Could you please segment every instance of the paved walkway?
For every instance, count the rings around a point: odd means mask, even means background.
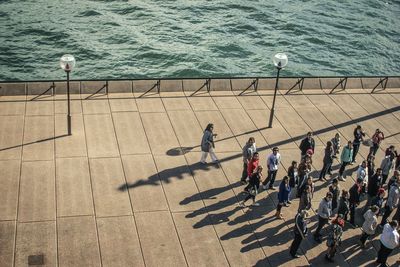
[[[261,91],[238,97],[235,92],[217,91],[189,97],[189,93],[164,93],[138,98],[139,94],[122,94],[98,95],[87,99],[88,95],[73,95],[72,108],[73,136],[66,136],[66,96],[43,96],[31,101],[34,96],[0,96],[0,266],[25,266],[43,261],[47,266],[244,266],[321,266],[326,264],[323,258],[326,244],[317,245],[310,236],[302,243],[303,256],[295,260],[290,257],[288,251],[292,238],[293,219],[298,205],[297,200],[288,208],[283,209],[285,220],[274,220],[277,192],[261,192],[257,198],[262,206],[255,208],[239,208],[237,204],[243,197],[242,188],[238,182],[242,171],[241,147],[250,136],[255,137],[263,166],[273,146],[280,146],[283,163],[278,175],[278,184],[292,160],[299,160],[298,146],[305,133],[311,130],[315,132],[317,144],[313,176],[317,176],[322,166],[323,145],[339,131],[344,144],[349,139],[356,124],[361,124],[369,135],[378,127],[387,135],[382,147],[393,144],[400,149],[400,91],[393,89],[371,95],[362,90],[351,89],[351,94],[342,91],[330,96],[321,90],[307,90],[288,95],[282,90],[277,98],[276,116],[273,129],[267,127],[272,98],[272,91]],[[336,258],[336,266],[365,266],[373,263],[379,243],[376,239],[361,251],[356,243],[361,229],[349,229],[345,231],[341,252]],[[199,165],[201,132],[209,122],[214,122],[217,135],[216,149],[220,165]],[[313,209],[327,191],[328,183],[316,182]],[[399,250],[390,257],[390,265],[399,266]],[[349,188],[354,181],[341,182],[341,188]],[[367,154],[367,148],[362,146],[359,160]],[[314,231],[316,220],[314,215],[310,228]],[[379,151],[377,157],[379,163],[384,151]]]

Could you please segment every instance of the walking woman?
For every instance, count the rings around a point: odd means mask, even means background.
[[[291,188],[291,192],[289,196],[289,200],[288,202],[290,205],[290,201],[295,198],[296,194],[295,189],[298,184],[299,180],[298,173],[297,163],[296,161],[292,161],[292,163],[290,167],[288,169],[289,185]]]
[[[338,207],[339,201],[340,189],[338,180],[335,177],[332,181],[332,183],[329,187],[329,192],[331,192],[333,196],[332,201],[332,210],[334,214],[335,212]]]
[[[344,190],[342,190],[342,193],[339,201],[339,205],[337,213],[340,214],[342,214],[345,221],[347,221],[348,215],[350,210],[349,193],[348,191]]]
[[[350,164],[352,160],[353,150],[352,142],[348,140],[348,144],[343,148],[341,155],[341,166],[339,170],[339,178],[337,178],[341,181],[345,181],[346,180],[344,176],[343,175],[346,166]]]
[[[377,151],[379,148],[381,141],[385,139],[383,132],[379,130],[381,129],[376,129],[375,133],[374,134],[371,139],[372,139],[372,147],[371,145],[369,155],[371,155],[371,154],[375,156]]]
[[[201,146],[202,154],[200,162],[204,164],[206,164],[206,159],[208,155],[209,152],[213,163],[218,163],[218,160],[215,154],[214,149],[215,148],[214,139],[214,138],[218,135],[213,133],[214,125],[211,123],[209,123],[204,131],[203,138],[202,136]]]
[[[244,207],[245,207],[245,202],[251,198],[253,201],[252,207],[253,206],[260,206],[258,205],[260,204],[255,202],[255,198],[258,193],[259,188],[262,177],[263,166],[259,166],[255,169],[257,170],[251,175],[249,179],[249,183],[247,193],[248,194],[242,202],[240,202],[239,206]]]
[[[331,166],[333,162],[334,151],[331,140],[330,142],[329,140],[325,149],[325,152],[323,160],[323,167],[320,173],[319,179],[320,181],[325,180],[326,182],[326,180],[325,176],[331,167]]]
[[[287,206],[286,202],[287,203],[291,188],[290,189],[289,182],[289,177],[287,176],[285,176],[280,184],[279,188],[278,197],[278,201],[277,210],[275,215],[277,219],[283,219],[281,212],[282,206]]]
[[[353,136],[354,134],[353,147],[353,153],[351,165],[352,164],[356,163],[356,157],[358,153],[359,149],[360,146],[363,141],[363,136],[364,138],[365,134],[362,130],[362,128],[360,125],[356,125],[358,126],[354,129]]]
[[[295,234],[295,236],[290,248],[290,255],[294,258],[299,258],[299,255],[297,255],[298,248],[299,248],[302,241],[306,237],[308,230],[307,225],[309,222],[307,219],[309,215],[307,210],[300,210],[295,217],[294,236]]]
[[[312,201],[311,187],[308,185],[306,185],[304,190],[302,194],[300,199],[299,204],[298,212],[302,211],[303,210],[309,210],[311,209]]]
[[[243,162],[243,170],[241,179],[241,183],[244,184],[246,183],[246,180],[248,176],[247,170],[248,168],[248,164],[251,160],[253,156],[253,155],[256,151],[255,137],[250,137],[248,141],[246,143],[242,150]]]
[[[330,262],[334,262],[334,260],[333,259],[337,251],[337,247],[339,247],[341,242],[341,238],[343,231],[344,223],[345,223],[343,219],[341,214],[339,214],[336,219],[334,219],[328,229],[327,245],[328,247],[327,254],[325,255],[325,259]]]

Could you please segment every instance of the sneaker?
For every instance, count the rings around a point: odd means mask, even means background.
[[[264,185],[262,186],[263,190],[267,190],[268,189],[267,185]]]
[[[282,220],[283,218],[284,217],[280,214],[276,216],[276,218]]]
[[[332,172],[327,172],[328,175],[333,175]]]
[[[286,207],[289,207],[289,204],[288,203],[284,203],[285,208]]]
[[[354,162],[350,162],[350,165],[354,165]]]
[[[243,180],[240,181],[242,185],[246,185],[247,183],[247,181]]]
[[[300,256],[296,254],[290,254],[292,258],[300,258]]]
[[[339,181],[343,181],[343,182],[347,180],[342,176],[339,176],[338,179]]]
[[[242,208],[246,207],[244,203],[242,202],[240,202],[239,205],[239,207],[243,207]]]
[[[211,162],[214,164],[218,164],[220,162],[217,160]]]
[[[269,189],[271,190],[275,190],[277,189],[273,186],[270,186]]]
[[[260,205],[260,203],[256,202],[251,205],[255,207],[261,206]]]
[[[286,202],[289,204],[293,203],[289,200]]]

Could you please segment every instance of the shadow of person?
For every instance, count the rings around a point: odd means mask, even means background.
[[[166,153],[168,156],[180,156],[185,154],[189,152],[194,148],[196,147],[176,147],[174,148],[169,149]]]

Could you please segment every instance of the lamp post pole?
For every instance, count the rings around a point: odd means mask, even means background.
[[[270,114],[269,123],[269,128],[272,128],[273,121],[275,109],[275,104],[277,92],[279,79],[279,76],[281,68],[282,67],[278,66],[277,67],[277,74],[275,86],[274,93],[273,101],[271,110]],[[280,61],[279,64],[280,65]]]
[[[68,68],[65,70],[67,74],[67,112],[68,112],[67,116],[68,134],[68,135],[72,135],[71,122],[70,105],[70,88],[69,77],[70,71]]]
[[[286,66],[288,62],[288,58],[287,58],[286,54],[282,53],[277,53],[273,58],[273,62],[277,69],[277,73],[275,86],[274,93],[273,101],[271,110],[270,115],[268,128],[272,128],[274,115],[275,111],[275,106],[276,98],[278,87],[279,80],[280,70]]]
[[[67,76],[67,119],[68,135],[72,135],[72,125],[71,121],[70,102],[70,73],[74,67],[76,62],[74,57],[70,54],[66,54],[61,57],[60,61],[60,65],[62,69],[66,72]]]

